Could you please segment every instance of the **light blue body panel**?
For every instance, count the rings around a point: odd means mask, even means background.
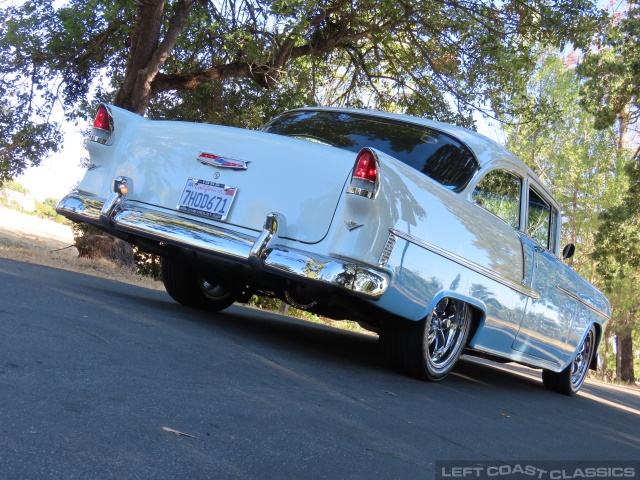
[[[601,326],[610,314],[610,307],[605,297],[554,254],[464,196],[456,194],[391,158],[381,154],[381,170],[384,180],[379,197],[379,217],[394,225],[387,229],[397,240],[387,266],[391,279],[389,289],[376,303],[378,307],[405,318],[416,321],[424,319],[442,297],[459,298],[474,306],[480,313],[480,322],[468,348],[506,359],[559,372],[568,365],[591,324]],[[370,230],[380,232],[385,226],[373,223]]]

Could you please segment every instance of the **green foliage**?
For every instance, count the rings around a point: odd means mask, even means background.
[[[604,18],[588,0],[486,2],[481,0],[407,2],[396,0],[340,0],[326,4],[308,0],[250,0],[188,3],[184,0],[151,0],[144,2],[93,0],[70,0],[64,5],[48,0],[29,0],[19,5],[0,8],[0,89],[4,92],[0,101],[0,178],[11,178],[58,149],[61,136],[54,109],[62,107],[67,120],[91,117],[97,100],[110,102],[154,117],[216,122],[253,127],[285,108],[307,104],[371,107],[431,117],[471,126],[473,110],[493,107],[496,111],[513,113],[514,101],[533,69],[537,41],[561,47],[569,42],[583,48]],[[517,108],[531,108],[522,102]]]
[[[638,55],[640,48],[640,2],[632,0],[628,2],[629,8],[622,18],[614,18],[612,24],[598,40],[597,47],[588,51],[578,69],[579,74],[585,79],[582,89],[582,104],[595,115],[595,123],[598,128],[610,127],[622,116],[632,115],[628,122],[633,124],[640,117],[640,63]]]
[[[56,207],[59,200],[51,197],[47,197],[44,201],[43,203],[48,206],[55,210]]]
[[[27,189],[22,185],[16,181],[12,180],[9,180],[4,182],[0,182],[0,187],[3,187],[16,192],[24,194],[28,194],[30,193],[28,189]]]
[[[630,162],[631,152],[619,148],[619,129],[611,126],[601,131],[594,128],[594,116],[581,109],[579,98],[584,85],[575,75],[574,71],[553,55],[546,55],[529,85],[529,96],[540,108],[537,116],[528,123],[504,127],[508,137],[508,146],[529,164],[543,179],[561,205],[565,221],[563,236],[565,243],[576,243],[577,249],[574,266],[578,272],[604,290],[613,306],[613,315],[605,333],[606,341],[611,335],[630,336],[637,325],[636,315],[640,301],[640,279],[636,265],[640,265],[640,254],[637,247],[640,236],[640,228],[631,228],[624,220],[637,215],[637,206],[640,201],[640,172],[636,163]]]
[[[595,237],[598,227],[598,214],[620,201],[621,193],[626,185],[624,166],[627,158],[626,154],[617,150],[617,129],[596,130],[593,125],[593,116],[581,108],[579,102],[581,85],[572,68],[564,65],[563,60],[554,55],[546,54],[541,57],[539,67],[529,82],[526,101],[541,106],[535,111],[534,119],[522,124],[523,117],[508,117],[504,129],[507,134],[507,146],[530,166],[543,180],[561,205],[561,211],[565,220],[563,231],[563,243],[575,243],[578,250],[573,264],[582,275],[591,280],[595,280],[594,264],[588,255],[595,250]]]
[[[636,279],[635,286],[639,285],[640,278],[637,273],[640,266],[640,222],[640,213],[637,208],[640,203],[640,165],[636,162],[629,162],[625,170],[629,180],[629,186],[620,202],[612,208],[608,209],[601,214],[601,223],[596,240],[598,247],[593,256],[598,263],[598,273],[603,277],[608,288],[611,292],[620,291],[619,281],[626,278]],[[635,300],[640,299],[640,290],[638,290],[639,295],[634,297],[624,294],[619,297]]]
[[[156,255],[140,251],[137,247],[133,246],[134,257],[134,261],[136,265],[136,274],[149,277],[155,280],[161,280],[162,276],[160,257]]]

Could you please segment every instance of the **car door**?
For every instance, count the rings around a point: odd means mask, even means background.
[[[529,299],[518,334],[513,344],[513,349],[547,361],[558,367],[564,365],[569,354],[569,341],[578,306],[576,299],[578,288],[577,277],[574,272],[561,261],[553,252],[557,247],[557,228],[559,228],[559,215],[551,200],[539,189],[529,185],[526,203],[526,222],[525,231],[521,234],[526,260],[526,281],[531,282],[530,287],[541,295],[539,299]]]

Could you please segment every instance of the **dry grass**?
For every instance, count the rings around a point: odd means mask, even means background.
[[[162,284],[149,278],[136,275],[121,268],[105,260],[93,260],[78,257],[77,250],[73,247],[58,251],[54,250],[46,250],[28,245],[21,245],[0,236],[0,257],[26,263],[46,266],[123,282],[128,284],[155,289],[163,289]]]
[[[78,257],[78,252],[73,245],[73,237],[71,228],[51,221],[42,219],[11,210],[0,206],[0,257],[26,263],[41,265],[109,279],[154,289],[163,289],[161,284],[148,278],[139,276],[120,268],[105,260],[91,260]]]

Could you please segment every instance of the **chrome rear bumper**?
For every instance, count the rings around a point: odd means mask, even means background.
[[[191,216],[127,199],[122,195],[113,194],[106,201],[74,190],[59,202],[56,209],[58,213],[73,220],[82,221],[111,230],[127,233],[177,246],[210,254],[251,266],[255,270],[263,271],[298,280],[341,288],[363,297],[373,299],[380,297],[389,286],[389,277],[386,273],[350,261],[332,258],[278,244],[278,229],[281,219],[277,213],[268,214],[262,233],[256,237],[249,233],[244,233],[210,223],[205,223]]]

